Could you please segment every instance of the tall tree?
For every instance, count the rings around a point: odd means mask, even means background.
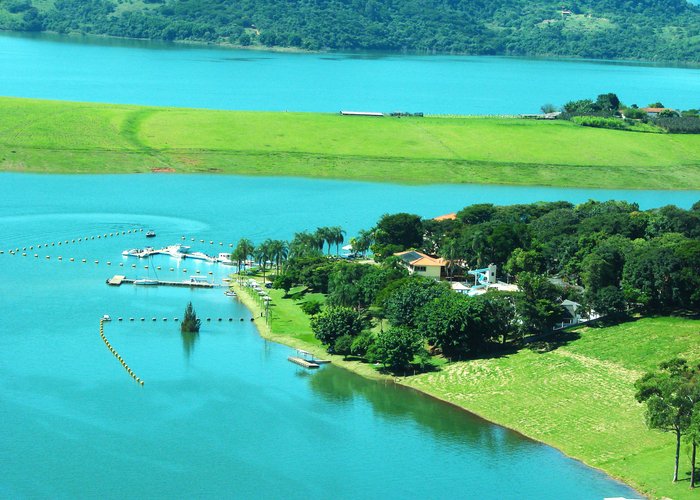
[[[659,364],[659,370],[647,373],[634,384],[637,391],[635,396],[638,401],[646,403],[646,410],[645,414],[647,425],[651,428],[667,432],[671,432],[675,435],[676,441],[673,482],[678,480],[679,459],[680,455],[681,437],[690,425],[693,408],[693,387],[691,383],[693,373],[684,359],[677,358]]]
[[[404,327],[398,327],[394,326],[377,334],[375,349],[376,359],[394,372],[402,372],[408,367],[416,355],[425,357],[424,341],[420,334],[414,330]]]
[[[244,270],[246,261],[251,257],[255,249],[255,247],[251,240],[245,238],[241,238],[238,242],[232,254],[232,260],[237,261],[239,271],[242,266]]]
[[[269,246],[268,250],[271,258],[274,262],[276,267],[276,273],[279,274],[281,265],[287,258],[289,254],[289,247],[286,241],[280,240],[272,240],[269,242]]]

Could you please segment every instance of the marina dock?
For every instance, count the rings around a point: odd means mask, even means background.
[[[312,353],[300,349],[296,349],[298,356],[289,356],[288,359],[289,361],[305,368],[319,368],[321,364],[325,364],[330,363],[330,360],[319,360],[315,359]]]
[[[290,361],[305,368],[319,368],[320,365],[312,361],[307,360],[300,357],[294,356],[289,356],[288,359]]]
[[[205,281],[189,279],[190,280],[178,281],[152,280],[147,284],[141,286],[171,286],[178,287],[201,288],[214,288],[226,286],[226,285],[211,283]],[[123,284],[135,284],[135,282],[139,280],[128,278],[122,275],[116,275],[111,278],[107,279],[106,283],[111,286],[119,286]]]

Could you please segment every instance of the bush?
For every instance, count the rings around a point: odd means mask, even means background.
[[[680,117],[677,116],[673,117],[660,117],[655,119],[654,123],[658,126],[666,130],[670,133],[677,133],[696,134],[700,133],[700,118],[693,116],[684,116]]]
[[[351,354],[354,337],[348,334],[346,334],[341,336],[336,339],[333,347],[333,351],[337,354],[344,355],[342,356],[346,357]]]
[[[573,116],[571,121],[579,125],[600,128],[616,129],[623,130],[629,127],[622,119],[591,116]]]
[[[304,313],[310,316],[314,316],[321,311],[321,302],[317,300],[308,300],[300,304],[301,309]]]

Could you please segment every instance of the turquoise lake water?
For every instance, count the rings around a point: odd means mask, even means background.
[[[146,262],[122,257],[121,250],[149,244],[161,246],[186,240],[194,248],[214,254],[240,238],[290,237],[294,231],[341,223],[350,233],[371,226],[382,213],[406,210],[432,217],[477,201],[508,203],[562,199],[577,201],[614,197],[640,201],[644,208],[674,203],[687,207],[700,197],[698,192],[615,192],[469,186],[418,187],[281,178],[145,175],[117,176],[52,176],[0,174],[0,224],[3,234],[0,259],[0,353],[0,413],[3,425],[0,441],[0,496],[11,498],[133,498],[213,497],[264,498],[320,496],[338,498],[597,498],[636,495],[632,490],[552,449],[416,393],[390,385],[366,380],[331,365],[310,373],[285,360],[292,350],[260,339],[247,310],[219,290],[106,286],[105,279],[115,274],[147,277]],[[227,275],[226,267],[154,257],[159,279],[178,279],[199,273],[217,280]],[[189,299],[205,322],[197,339],[183,339],[173,318],[180,317]],[[115,319],[104,328],[110,342],[146,385],[134,383],[100,340],[98,320],[105,313]],[[148,241],[140,230],[154,228],[159,236]],[[12,247],[21,249],[17,256],[7,254]]]
[[[317,496],[339,498],[595,498],[637,495],[629,488],[544,446],[416,393],[387,384],[368,381],[331,365],[310,373],[285,360],[292,350],[260,339],[245,308],[218,290],[106,286],[105,279],[115,274],[178,280],[198,273],[220,281],[229,269],[209,264],[155,257],[151,263],[121,257],[122,249],[185,242],[209,254],[228,250],[237,239],[291,238],[294,232],[339,224],[351,234],[373,225],[381,214],[406,210],[431,218],[481,201],[502,204],[548,200],[627,199],[647,209],[673,203],[686,208],[700,199],[699,191],[668,192],[588,190],[483,186],[411,186],[282,178],[147,175],[139,176],[48,176],[0,174],[0,322],[0,419],[0,496],[7,498],[265,498]],[[478,114],[536,112],[540,106],[615,90],[627,103],[662,100],[668,107],[698,107],[700,69],[598,62],[433,56],[393,56],[377,54],[284,54],[115,40],[1,34],[0,39],[0,95],[91,101],[233,109],[333,111],[343,108]],[[175,322],[190,299],[205,322],[197,338],[182,338]],[[100,340],[98,320],[105,313],[113,317],[104,334],[146,385],[136,385]],[[146,240],[140,230],[156,229],[156,240]]]
[[[644,105],[658,101],[672,108],[700,108],[700,68],[667,67],[638,63],[493,57],[395,55],[375,53],[337,53],[303,54],[237,50],[136,41],[43,35],[20,35],[0,33],[0,95],[71,100],[227,109],[311,111],[334,112],[347,109],[390,112],[397,110],[438,114],[499,114],[536,113],[544,102],[559,106],[572,99],[591,98],[601,93],[616,92],[625,103]]]

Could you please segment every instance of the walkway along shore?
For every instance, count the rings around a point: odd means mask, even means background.
[[[507,429],[529,440],[540,443],[556,449],[567,457],[580,462],[587,466],[600,471],[612,478],[640,491],[639,486],[621,478],[611,474],[606,470],[587,463],[578,457],[572,456],[552,444],[529,435],[518,428],[506,425],[496,420],[487,418],[478,412],[470,408],[431,392],[413,386],[406,383],[406,377],[397,377],[379,373],[371,364],[355,361],[345,360],[342,356],[329,354],[323,347],[305,342],[301,340],[284,335],[274,333],[271,326],[273,321],[266,322],[264,316],[264,309],[256,300],[247,293],[245,288],[239,285],[234,278],[229,285],[235,291],[242,304],[250,310],[258,331],[262,338],[297,349],[302,349],[318,357],[324,357],[331,360],[334,364],[366,378],[395,384],[405,388],[425,395],[469,413],[487,422]],[[648,498],[649,496],[640,492],[638,496]]]

